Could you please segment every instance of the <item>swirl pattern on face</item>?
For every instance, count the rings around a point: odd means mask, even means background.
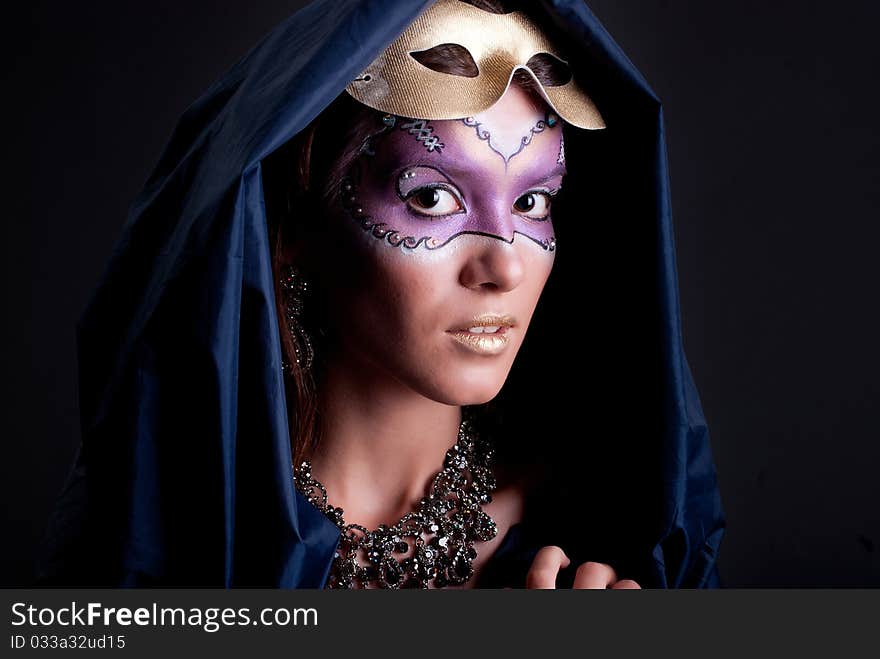
[[[367,141],[344,182],[340,192],[343,205],[370,235],[393,247],[439,249],[461,234],[485,235],[512,243],[518,233],[550,252],[556,247],[550,210],[553,197],[560,190],[565,170],[561,121],[540,102],[513,86],[501,100],[483,114],[459,120],[431,121],[385,116],[383,128]]]

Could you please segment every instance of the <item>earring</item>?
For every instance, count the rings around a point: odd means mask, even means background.
[[[312,344],[302,325],[301,318],[305,296],[308,290],[308,282],[300,271],[295,266],[287,265],[284,270],[280,283],[285,300],[285,313],[288,329],[293,340],[296,364],[305,370],[311,367],[314,355]],[[289,374],[292,370],[292,366],[284,361],[283,367]]]

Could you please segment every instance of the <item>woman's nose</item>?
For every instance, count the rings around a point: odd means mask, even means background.
[[[472,251],[463,266],[460,273],[460,283],[464,286],[471,289],[488,289],[502,291],[508,291],[517,287],[522,281],[525,275],[525,264],[514,244],[495,237],[482,236],[478,238],[479,243],[473,246]]]

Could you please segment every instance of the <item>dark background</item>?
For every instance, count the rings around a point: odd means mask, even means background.
[[[877,90],[879,5],[874,1],[826,3],[806,1],[591,0],[590,6],[663,100],[667,125],[685,345],[709,425],[728,525],[718,564],[726,586],[880,586],[880,425],[877,420],[880,320],[877,301],[880,187],[880,101]],[[4,167],[2,371],[3,503],[0,586],[25,586],[31,581],[34,552],[79,440],[76,378],[75,325],[102,273],[128,210],[182,111],[269,30],[304,2],[269,0],[253,3],[143,1],[71,3],[33,1],[6,18],[6,79],[3,86]]]

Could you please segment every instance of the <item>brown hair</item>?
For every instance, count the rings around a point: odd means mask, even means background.
[[[318,397],[322,375],[322,352],[321,312],[313,306],[306,308],[302,320],[315,348],[315,360],[311,369],[303,369],[296,363],[293,339],[286,329],[285,301],[280,286],[281,273],[285,265],[285,248],[299,237],[304,228],[297,217],[320,217],[333,201],[333,196],[353,163],[364,140],[381,128],[381,113],[358,102],[344,92],[303,130],[267,159],[263,172],[267,212],[274,237],[272,264],[275,281],[276,302],[284,356],[292,371],[285,377],[288,417],[294,465],[319,443],[320,423]],[[432,69],[453,75],[472,76],[475,64],[469,53],[461,48],[443,44],[420,54],[419,62]],[[529,66],[541,83],[550,86],[563,84],[570,74],[559,66],[559,59],[537,55],[529,61]],[[491,0],[465,0],[480,8],[495,13],[508,13],[514,3]],[[533,79],[525,71],[517,70],[512,81],[534,95],[537,91]]]
[[[282,354],[291,367],[285,378],[288,419],[294,464],[299,464],[308,451],[318,444],[320,427],[318,393],[323,372],[324,347],[323,312],[311,299],[321,289],[312,282],[311,295],[306,300],[301,322],[314,347],[315,357],[311,368],[305,369],[296,363],[294,341],[286,326],[286,303],[280,283],[286,262],[285,251],[290,244],[303,239],[302,217],[321,217],[332,202],[332,197],[357,155],[359,145],[380,123],[381,114],[359,103],[344,92],[308,126],[268,158],[264,170],[264,188],[270,227],[273,233],[272,266],[275,282],[276,309],[281,329]]]

